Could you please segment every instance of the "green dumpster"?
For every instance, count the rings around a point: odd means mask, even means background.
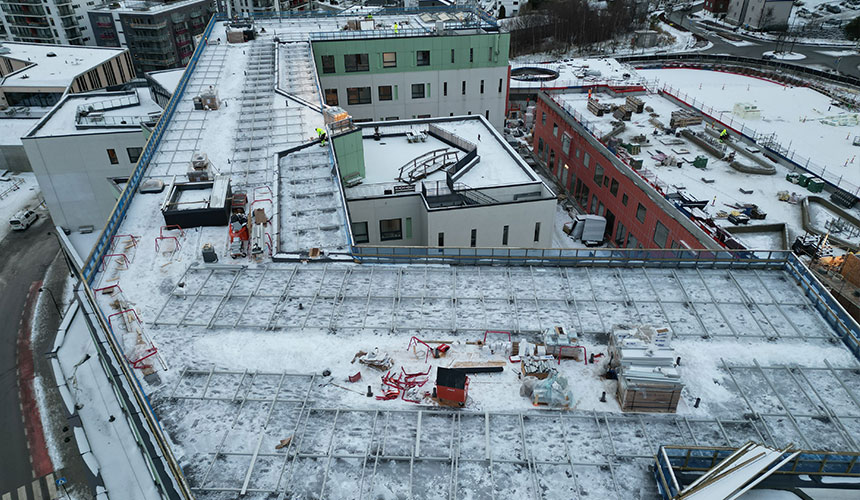
[[[708,162],[707,157],[703,155],[699,155],[694,159],[693,164],[694,167],[702,169],[706,167]]]
[[[794,184],[798,184],[800,181],[800,174],[792,172],[793,173],[790,173],[786,174],[785,179],[790,182]]]
[[[807,187],[811,179],[815,177],[811,174],[805,173],[800,175],[798,184],[803,187]]]
[[[825,183],[822,179],[816,177],[809,180],[807,187],[808,190],[813,193],[822,193]]]

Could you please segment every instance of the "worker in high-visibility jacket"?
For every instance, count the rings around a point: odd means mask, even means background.
[[[728,133],[726,129],[723,129],[720,133],[720,140],[724,142],[728,139]]]
[[[395,34],[398,34],[399,30],[399,25],[398,23],[394,23],[393,29],[394,29]]]
[[[316,128],[316,131],[320,140],[320,144],[321,146],[325,146],[326,142],[326,133],[324,129],[320,128]]]

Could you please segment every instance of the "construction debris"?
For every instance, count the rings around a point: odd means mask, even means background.
[[[358,359],[360,363],[375,369],[382,371],[390,370],[394,363],[390,356],[384,352],[380,352],[378,348],[374,348],[370,353],[366,353],[362,355]]]
[[[548,406],[570,408],[574,400],[567,378],[557,374],[541,380],[529,376],[524,379],[520,389],[520,395],[531,399],[533,405],[546,405]]]

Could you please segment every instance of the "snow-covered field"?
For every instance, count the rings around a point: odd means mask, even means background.
[[[784,86],[767,80],[729,73],[690,69],[638,70],[640,75],[648,79],[656,79],[686,95],[688,103],[695,100],[712,108],[714,116],[739,129],[741,125],[756,131],[758,137],[775,133],[777,141],[793,153],[796,161],[805,164],[807,160],[824,168],[829,178],[845,180],[847,186],[860,186],[860,171],[856,157],[860,149],[852,144],[855,136],[860,135],[860,115],[833,105],[828,97],[809,88]],[[761,120],[742,120],[732,114],[733,106],[738,103],[754,103],[761,112]]]

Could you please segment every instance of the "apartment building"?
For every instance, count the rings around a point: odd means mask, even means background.
[[[344,186],[352,232],[356,244],[398,246],[552,248],[556,196],[482,115],[441,118],[364,123],[345,133],[335,132],[333,142],[340,173]]]
[[[82,45],[95,45],[88,19],[85,13],[87,8],[96,4],[95,0],[53,0],[49,2],[40,0],[0,0],[0,22],[4,26],[0,32],[5,31],[7,39],[13,41],[34,43]]]
[[[440,20],[436,29],[400,27],[386,30],[375,30],[370,37],[367,30],[349,30],[337,33],[320,33],[312,36],[315,62],[326,105],[344,107],[357,122],[424,118],[444,116],[481,115],[500,130],[503,125],[508,83],[509,34],[465,22],[450,23]]]
[[[55,224],[70,230],[82,230],[90,226],[99,229],[113,207],[127,179],[142,153],[147,137],[142,124],[152,126],[163,110],[151,99],[145,88],[131,91],[113,92],[100,92],[67,95],[22,138],[23,145]]]
[[[91,47],[73,47],[57,45],[5,42],[0,47],[0,109],[13,108],[28,108],[27,113],[36,112],[31,108],[45,108],[55,105],[65,93],[81,93],[127,83],[135,77],[128,50]]]
[[[125,46],[129,48],[136,71],[141,72],[155,71],[186,66],[194,49],[194,37],[202,33],[211,17],[217,10],[214,0],[183,0],[176,2],[167,3],[157,2],[115,2],[104,4],[90,10],[87,14],[93,29],[94,40],[98,46],[115,47]]]
[[[730,0],[727,9],[726,20],[744,28],[766,30],[783,29],[787,27],[793,4],[793,0]]]

